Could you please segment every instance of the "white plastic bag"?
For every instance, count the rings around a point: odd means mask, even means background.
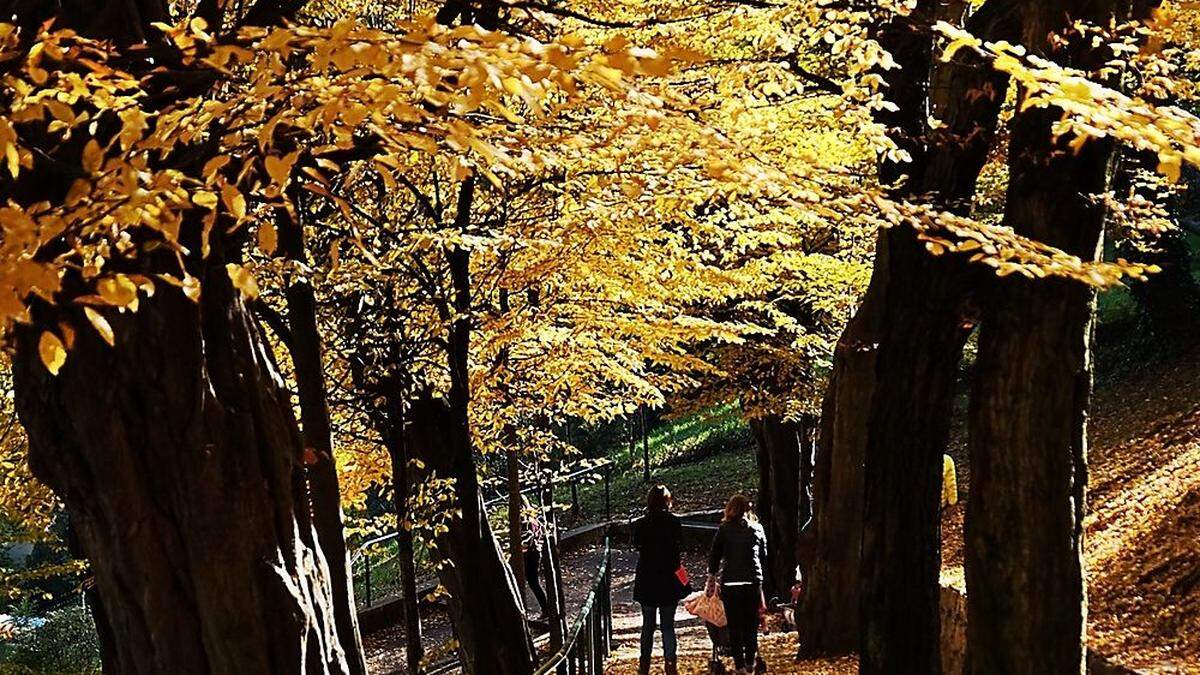
[[[719,595],[707,596],[704,591],[697,591],[684,598],[683,605],[688,612],[717,627],[724,627],[728,624],[723,603]]]

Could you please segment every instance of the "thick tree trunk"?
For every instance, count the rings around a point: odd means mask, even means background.
[[[1086,419],[1091,386],[1090,340],[1095,294],[1091,289],[1070,280],[999,279],[981,334],[970,420],[971,484],[967,513],[968,652],[973,673],[1078,673],[1083,670],[1086,605],[1081,555],[1086,477]],[[1032,151],[1039,164],[1016,159],[1007,210],[1014,225],[1088,259],[1098,258],[1104,213],[1084,195],[1103,190],[1108,143],[1092,142],[1079,154],[1063,153],[1051,160],[1047,144],[1057,112],[1027,111],[1014,127],[1014,147]]]
[[[468,673],[507,675],[526,675],[533,671],[533,650],[517,594],[517,584],[487,521],[475,472],[465,410],[456,411],[442,399],[423,398],[416,401],[411,409],[410,436],[414,453],[436,476],[455,478],[455,491],[461,515],[452,519],[446,532],[436,540],[434,555],[444,564],[439,567],[440,580],[450,593],[450,612]]]
[[[811,473],[811,456],[803,452],[808,444],[801,441],[807,433],[806,424],[782,420],[778,415],[750,421],[756,441],[759,476],[759,492],[757,500],[757,512],[766,532],[768,545],[768,578],[765,591],[785,599],[794,580],[798,559],[800,525],[808,520],[811,510],[808,496],[809,480]]]
[[[102,599],[99,594],[98,590],[94,584],[85,584],[83,594],[85,604],[93,620],[96,633],[103,675],[113,675],[117,673],[116,666],[118,662],[116,640],[103,608]],[[77,559],[86,559],[86,553],[83,549],[78,537],[68,519],[66,530],[66,541],[68,550],[71,557]]]
[[[968,656],[972,673],[1082,673],[1085,665],[1086,589],[1081,557],[1086,479],[1086,424],[1092,380],[1090,349],[1095,292],[1080,283],[1056,279],[1036,281],[1015,277],[996,279],[984,316],[969,423],[972,478],[967,511]],[[1107,190],[1113,146],[1109,141],[1089,141],[1078,152],[1053,139],[1052,127],[1062,114],[1056,109],[1030,109],[1013,118],[1006,222],[1019,232],[1089,260],[1099,259],[1105,210],[1089,196]],[[1025,40],[1035,47],[1068,19],[1105,22],[1117,3],[1112,1],[1051,9],[1030,3]]]
[[[349,570],[349,558],[344,535],[343,517],[336,464],[332,446],[330,413],[321,352],[321,339],[317,325],[314,289],[307,280],[294,280],[286,290],[290,339],[288,344],[297,383],[304,444],[313,451],[306,462],[312,521],[328,563],[339,641],[345,650],[348,664],[353,675],[366,675],[366,665],[357,619],[352,580]],[[304,263],[306,255],[302,227],[289,216],[279,218],[280,248],[289,259]]]
[[[860,664],[861,673],[940,672],[939,638],[940,508],[942,455],[948,441],[953,398],[962,348],[970,331],[962,312],[966,291],[960,260],[930,257],[910,230],[890,231],[889,268],[894,278],[907,280],[891,287],[883,315],[888,334],[879,348],[876,364],[877,387],[868,431],[864,472],[864,512],[862,546],[862,630]]]
[[[811,653],[845,653],[857,645],[865,465],[871,437],[876,499],[871,528],[886,538],[887,504],[913,499],[923,505],[907,511],[907,518],[924,519],[939,482],[928,479],[940,464],[946,436],[940,425],[920,427],[918,436],[903,436],[905,409],[920,409],[927,420],[950,415],[947,386],[951,386],[964,335],[963,320],[970,312],[968,269],[954,261],[921,262],[924,252],[909,232],[881,233],[872,278],[863,303],[839,340],[823,409],[814,476],[813,560],[809,566],[799,624],[803,649]],[[990,145],[1007,80],[968,55],[940,65],[927,85],[932,56],[927,34],[899,25],[882,30],[880,37],[903,68],[889,72],[889,98],[901,107],[885,119],[901,146],[909,149],[914,161],[906,165],[883,164],[880,179],[886,184],[908,175],[892,194],[897,197],[919,196],[952,211],[966,213]],[[938,538],[932,523],[909,522],[903,526],[922,539],[885,541],[872,534],[872,556],[890,556],[889,546],[922,549],[905,559],[911,566],[875,559],[863,571],[878,595],[894,584],[919,595],[922,619],[909,623],[903,616],[883,617],[893,612],[907,613],[906,599],[862,608],[876,615],[875,648],[886,650],[878,634],[889,626],[921,630],[921,642],[936,640],[936,564]],[[1010,1],[993,0],[968,20],[968,30],[989,39],[1011,39],[1017,30]],[[944,127],[925,138],[923,123],[929,102]],[[925,386],[916,370],[933,367],[946,368]],[[942,7],[918,6],[918,16],[958,10],[949,3]],[[920,476],[885,474],[890,468],[913,471]],[[880,364],[880,350],[891,349],[891,358]],[[921,456],[891,457],[917,448]],[[873,669],[882,653],[866,660]],[[928,659],[932,647],[925,647],[922,659]]]
[[[862,468],[866,442],[867,419],[876,386],[875,373],[876,348],[881,336],[882,299],[887,292],[886,245],[877,249],[872,279],[864,300],[842,334],[835,349],[833,370],[824,400],[813,472],[813,516],[810,526],[814,557],[805,567],[805,589],[797,621],[801,651],[813,655],[849,653],[857,648],[859,618],[858,595],[863,498]]]
[[[135,314],[110,314],[118,343],[111,349],[72,311],[69,317],[78,328],[69,360],[56,377],[47,372],[37,356],[37,329],[20,330],[14,364],[17,408],[30,437],[30,468],[62,498],[89,559],[116,648],[116,673],[251,673],[350,672],[336,632],[328,567],[307,512],[299,432],[268,347],[221,265],[213,262],[202,272],[203,296],[196,304],[165,283]]]

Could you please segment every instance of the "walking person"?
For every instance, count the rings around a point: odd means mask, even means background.
[[[726,505],[723,519],[714,538],[709,556],[706,592],[710,596],[717,592],[718,581],[727,619],[730,645],[737,675],[748,675],[755,672],[765,672],[765,665],[757,661],[757,633],[763,596],[762,589],[767,562],[766,534],[752,511],[752,504],[745,494],[732,495]]]
[[[638,553],[634,585],[634,600],[641,604],[643,619],[640,644],[639,674],[649,675],[657,623],[662,631],[665,675],[677,675],[677,657],[674,624],[676,609],[679,602],[690,590],[686,583],[686,572],[682,572],[680,545],[682,528],[679,518],[670,512],[672,500],[670,491],[663,485],[658,485],[649,490],[645,514],[633,523],[634,543]]]
[[[522,495],[522,528],[521,545],[525,579],[541,609],[541,615],[535,620],[544,622],[547,618],[547,598],[540,581],[539,569],[542,560],[545,535],[545,529],[537,513],[526,498]]]

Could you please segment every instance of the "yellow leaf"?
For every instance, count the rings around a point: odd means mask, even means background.
[[[201,286],[199,280],[195,277],[187,274],[182,281],[182,290],[188,298],[194,302],[199,302],[201,295]]]
[[[112,327],[104,316],[90,307],[84,307],[84,313],[89,321],[104,341],[112,347],[115,343],[115,337]]]
[[[20,166],[20,157],[18,149],[16,145],[8,142],[5,146],[5,153],[9,171],[13,178],[18,177]]]
[[[243,267],[234,263],[228,263],[226,266],[228,274],[234,287],[238,289],[244,296],[250,299],[254,299],[258,296],[259,290],[255,279],[252,273]]]
[[[196,205],[209,210],[212,210],[216,208],[218,201],[216,194],[210,191],[204,190],[193,193],[192,200]]]
[[[97,293],[108,303],[117,307],[127,307],[133,311],[137,311],[138,297],[136,284],[125,275],[117,275],[106,277],[97,282]]]
[[[239,221],[245,218],[246,212],[246,200],[240,191],[235,187],[231,185],[226,185],[222,187],[221,198],[229,212]]]
[[[220,155],[207,161],[202,170],[202,175],[206,181],[210,181],[216,174],[219,171],[231,161],[228,155]]]
[[[270,255],[274,253],[277,247],[277,234],[276,229],[273,223],[267,221],[262,224],[259,229],[257,235],[258,246],[263,253]]]
[[[1170,152],[1162,152],[1159,156],[1158,172],[1165,176],[1170,182],[1175,183],[1180,179],[1182,167],[1182,158],[1179,154]]]
[[[98,142],[94,139],[90,139],[85,146],[82,155],[82,164],[85,171],[92,173],[99,171],[103,161],[103,151]]]
[[[265,158],[264,163],[265,167],[273,182],[279,185],[285,185],[290,175],[291,169],[296,157],[296,153],[293,153],[283,158],[272,155]]]
[[[52,375],[57,375],[66,359],[66,350],[61,340],[53,333],[46,331],[41,334],[39,342],[39,355],[43,364]]]

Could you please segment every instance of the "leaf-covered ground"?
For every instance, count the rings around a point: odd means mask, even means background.
[[[1090,637],[1092,648],[1113,662],[1144,672],[1200,673],[1200,525],[1200,388],[1200,349],[1160,364],[1151,364],[1118,378],[1099,381],[1091,422],[1090,474],[1086,550],[1089,571]],[[664,475],[678,495],[711,502],[716,507],[729,492],[750,486],[754,457],[749,448],[687,464],[685,474],[705,476],[703,485],[690,486],[683,475]],[[615,557],[614,600],[616,650],[606,672],[616,675],[636,672],[636,648],[640,614],[629,596],[634,559],[629,551],[619,551]],[[761,638],[773,673],[855,673],[854,660],[794,663],[795,634],[777,633]],[[681,673],[706,673],[711,644],[701,625],[680,611]],[[962,585],[962,502],[944,512],[943,580]],[[564,565],[573,606],[582,599],[598,561],[592,551],[569,556]],[[970,480],[960,437],[953,452],[958,463],[961,498],[965,499]],[[642,486],[638,483],[616,499],[635,505]],[[701,573],[700,550],[692,550],[689,568]],[[662,673],[660,650],[655,672]],[[372,672],[395,672],[384,667]]]
[[[1200,388],[1200,349],[1166,364],[1141,370],[1110,387],[1102,383],[1093,417],[1086,552],[1089,569],[1090,636],[1092,646],[1118,663],[1148,672],[1200,672]]]
[[[1089,486],[1085,546],[1089,587],[1089,646],[1110,661],[1142,672],[1200,673],[1200,540],[1200,388],[1200,348],[1180,356],[1126,368],[1118,377],[1102,376],[1097,384],[1089,431]],[[963,588],[962,534],[964,502],[945,511],[943,525],[943,581]],[[964,439],[957,433],[953,453],[959,466],[959,485],[963,501],[969,486],[969,468],[965,464]]]
[[[829,659],[796,662],[793,657],[796,647],[795,632],[763,635],[760,639],[760,649],[768,664],[768,673],[804,673],[816,675],[838,675],[857,673],[857,660],[853,658]],[[697,626],[687,629],[680,634],[679,672],[684,675],[707,675],[709,671],[710,648],[707,636]],[[614,654],[605,671],[607,675],[633,675],[637,673],[638,659],[635,645],[623,647]],[[657,652],[651,671],[652,675],[661,675],[663,671],[661,654]],[[732,673],[732,663],[725,657],[724,665]]]

